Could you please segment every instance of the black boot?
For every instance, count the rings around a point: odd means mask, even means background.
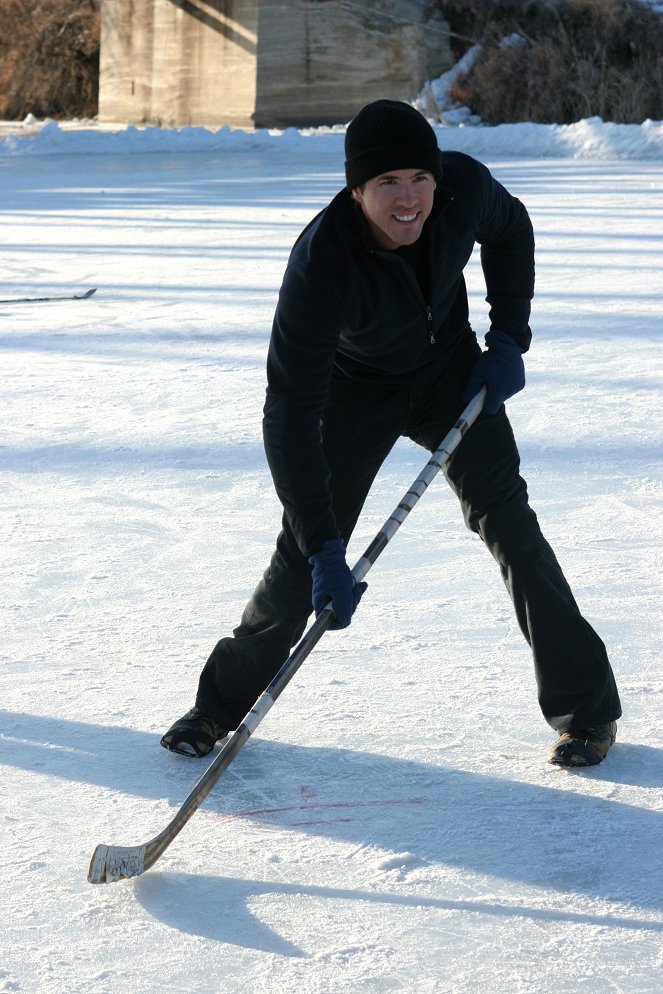
[[[228,731],[220,726],[208,715],[194,707],[181,718],[176,721],[160,740],[160,744],[165,748],[173,752],[193,758],[202,758],[211,752],[217,742],[227,736]]]
[[[583,767],[596,765],[601,762],[616,739],[617,724],[615,721],[580,730],[564,732],[557,743],[550,751],[549,760],[551,764],[567,767]]]

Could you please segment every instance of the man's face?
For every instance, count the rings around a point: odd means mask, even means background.
[[[360,188],[352,189],[352,196],[361,206],[375,240],[380,248],[390,250],[413,244],[421,234],[424,223],[431,213],[436,183],[432,174],[426,170],[406,169],[397,169],[370,179]]]

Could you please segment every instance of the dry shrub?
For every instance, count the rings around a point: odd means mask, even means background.
[[[18,121],[31,112],[38,117],[65,118],[94,116],[97,112],[98,94],[100,20],[98,0],[0,0],[0,117]]]
[[[663,117],[663,17],[636,0],[542,0],[530,3],[511,0],[440,0],[452,24],[463,22],[463,31],[481,41],[484,50],[467,75],[458,78],[451,97],[458,102],[468,106],[488,124],[527,121],[546,123],[568,123],[593,116],[620,123],[635,123]],[[518,39],[504,42],[514,34]]]

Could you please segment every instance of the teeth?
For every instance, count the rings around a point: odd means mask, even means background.
[[[394,215],[397,220],[403,222],[408,222],[416,219],[417,215],[415,212],[414,214],[404,215]]]

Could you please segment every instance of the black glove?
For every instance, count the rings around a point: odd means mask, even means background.
[[[521,349],[510,336],[500,331],[492,330],[487,333],[485,341],[488,348],[479,358],[472,369],[462,397],[462,404],[469,403],[485,383],[487,390],[483,411],[491,415],[497,413],[504,401],[523,389],[525,385],[525,375]]]
[[[318,552],[309,557],[308,562],[313,566],[312,577],[312,602],[317,617],[330,602],[335,618],[328,627],[333,631],[349,626],[353,614],[368,585],[364,582],[357,584],[347,564],[343,540],[339,538],[326,541]]]

